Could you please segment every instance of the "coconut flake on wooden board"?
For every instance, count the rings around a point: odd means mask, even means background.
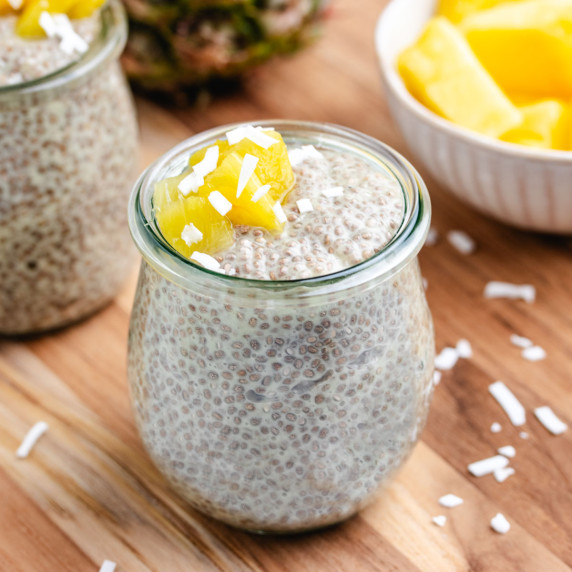
[[[521,353],[522,357],[530,361],[538,361],[542,360],[546,358],[546,351],[542,347],[535,345],[524,348]]]
[[[40,421],[33,425],[24,438],[21,444],[16,452],[16,456],[21,459],[28,457],[29,454],[34,446],[42,435],[47,431],[49,427],[46,422]]]
[[[438,502],[442,506],[448,508],[453,508],[460,505],[464,502],[463,499],[453,494],[449,493],[439,498]]]
[[[446,524],[447,518],[445,515],[438,515],[432,518],[432,522],[436,525],[440,527],[442,527]]]
[[[459,230],[452,230],[447,233],[447,239],[452,246],[459,252],[465,255],[472,254],[476,249],[476,243],[466,232]]]
[[[490,524],[491,528],[496,532],[500,534],[506,534],[510,529],[510,524],[507,520],[502,513],[498,513],[491,519]]]
[[[536,291],[534,286],[526,284],[515,284],[498,281],[491,281],[486,284],[484,292],[484,296],[489,299],[496,298],[521,299],[529,303],[535,302]]]
[[[514,395],[502,381],[498,381],[488,386],[489,391],[506,413],[514,426],[520,426],[524,424],[526,420],[526,415],[524,407],[522,405]]]
[[[480,460],[472,463],[468,465],[468,469],[471,474],[476,477],[480,477],[494,473],[495,470],[505,468],[509,463],[509,459],[502,455],[497,455],[492,457]]]
[[[557,417],[549,406],[543,406],[534,409],[534,414],[540,423],[550,432],[555,435],[559,435],[565,432],[569,426]]]

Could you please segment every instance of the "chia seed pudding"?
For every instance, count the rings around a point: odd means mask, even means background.
[[[290,149],[313,143],[323,156],[305,159],[295,166],[297,182],[284,207],[289,220],[283,235],[275,237],[258,229],[240,229],[236,245],[218,257],[226,274],[213,273],[175,255],[154,227],[151,197],[154,182],[177,171],[193,149],[210,144],[225,128],[194,137],[163,157],[142,176],[131,198],[129,217],[132,236],[144,256],[131,320],[128,371],[134,413],[142,439],[155,464],[179,493],[194,507],[231,525],[259,532],[297,532],[341,522],[371,502],[408,456],[425,423],[432,392],[434,349],[433,331],[416,256],[429,227],[430,209],[425,187],[413,168],[394,152],[373,139],[346,129],[318,123],[274,122]],[[314,211],[301,214],[293,206],[298,197],[313,196]],[[343,196],[322,199],[324,188],[344,186]]]
[[[120,2],[113,1],[91,17],[72,22],[74,29],[89,45],[86,54],[66,53],[55,38],[27,39],[16,37],[14,16],[0,17],[0,283],[0,334],[20,334],[48,330],[77,320],[100,308],[112,298],[125,278],[135,254],[128,238],[125,206],[136,171],[138,158],[136,122],[132,99],[118,63],[118,58],[126,39],[126,25]]]

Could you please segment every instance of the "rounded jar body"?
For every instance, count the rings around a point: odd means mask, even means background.
[[[138,161],[137,127],[133,101],[117,60],[126,40],[126,22],[120,3],[112,0],[101,12],[101,31],[84,55],[74,63],[39,79],[0,88],[0,263],[0,334],[24,334],[52,329],[75,321],[95,311],[110,301],[125,278],[135,254],[128,237],[126,208],[130,187],[135,179]]]
[[[150,226],[149,187],[169,162],[221,136],[220,130],[193,138],[151,168],[137,184],[130,207],[130,227],[143,258],[130,327],[128,373],[134,412],[142,440],[155,464],[175,488],[194,507],[231,525],[260,532],[296,532],[320,527],[344,520],[372,501],[409,454],[425,423],[432,391],[434,351],[433,328],[416,256],[427,231],[430,214],[426,190],[415,172],[399,156],[376,141],[348,130],[317,124],[273,122],[288,142],[330,139],[374,153],[400,177],[406,198],[406,218],[393,241],[374,257],[343,272],[310,279],[275,282],[240,279],[213,273],[176,256]]]

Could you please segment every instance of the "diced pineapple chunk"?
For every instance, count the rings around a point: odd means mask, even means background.
[[[265,149],[246,137],[231,147],[226,140],[218,140],[214,143],[219,147],[219,164],[231,152],[242,158],[247,154],[253,155],[259,158],[256,168],[255,173],[262,185],[269,184],[270,188],[269,194],[274,201],[283,199],[294,183],[295,179],[288,156],[287,148],[279,132],[271,130],[262,130],[264,134],[276,139],[277,143]],[[198,151],[192,155],[189,162],[192,167],[204,159],[206,148]]]
[[[486,135],[495,137],[522,123],[522,115],[495,83],[476,58],[463,36],[446,18],[436,17],[429,21],[422,35],[414,45],[406,49],[398,58],[398,69],[409,91],[423,104],[440,115],[458,124]]]
[[[469,15],[460,23],[460,27],[476,55],[502,89],[527,92],[539,96],[562,98],[572,97],[572,0],[525,0],[497,6],[488,10]]]
[[[283,224],[279,222],[272,208],[276,201],[270,192],[255,202],[251,201],[254,194],[264,183],[260,180],[255,171],[238,197],[237,194],[238,182],[243,163],[244,157],[233,151],[226,155],[217,169],[206,177],[205,186],[199,190],[200,195],[218,190],[233,206],[227,215],[233,224],[262,227],[274,232],[280,232],[283,228]]]
[[[569,137],[570,121],[568,105],[559,100],[545,100],[520,107],[524,119],[522,124],[502,135],[501,139],[508,142],[547,149],[565,150],[569,148]]]
[[[188,259],[195,250],[209,254],[214,254],[231,246],[234,240],[234,235],[231,223],[226,217],[220,215],[210,204],[206,197],[192,196],[178,201],[163,203],[161,208],[156,210],[156,218],[160,229],[165,239],[179,252]],[[203,235],[200,240],[193,242],[186,242],[187,233],[183,234],[187,225],[192,225]]]
[[[75,19],[86,18],[90,16],[105,3],[106,0],[76,0],[76,2],[69,10],[67,14],[70,18]]]
[[[16,29],[18,35],[25,37],[38,37],[45,36],[45,32],[39,23],[41,13],[46,12],[53,14],[65,14],[72,18],[83,18],[89,16],[104,3],[105,0],[25,0],[23,11],[17,22]],[[0,0],[0,12],[2,4],[5,0]]]
[[[17,23],[16,28],[18,35],[26,37],[30,37],[45,36],[45,33],[39,23],[40,16],[42,12],[57,13],[67,14],[68,11],[78,0],[30,0],[26,5]]]
[[[500,4],[516,0],[440,0],[438,5],[437,14],[446,17],[454,23],[458,23],[465,17],[471,13],[488,9]]]

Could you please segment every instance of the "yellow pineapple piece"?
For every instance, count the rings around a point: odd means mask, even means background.
[[[155,216],[161,232],[166,240],[180,253],[188,259],[193,252],[197,251],[212,255],[231,246],[234,240],[234,235],[231,223],[227,217],[222,216],[212,207],[207,198],[194,195],[180,200],[162,203],[160,208],[155,207]]]
[[[177,176],[167,178],[156,183],[155,186],[153,198],[153,207],[157,213],[168,204],[179,201],[186,197],[178,190],[178,186],[185,177],[190,174],[191,170],[190,169]]]
[[[3,15],[11,12],[15,12],[8,0],[0,0],[0,15]]]
[[[70,18],[75,19],[85,18],[90,16],[106,2],[106,0],[76,0],[76,3],[69,9],[67,13]]]
[[[565,150],[569,148],[570,116],[570,111],[564,102],[556,100],[544,100],[519,107],[524,117],[522,124],[510,130],[501,136],[501,140],[518,144],[548,149]]]
[[[501,88],[507,91],[524,91],[541,97],[564,98],[572,97],[572,0],[525,0],[497,6],[488,10],[469,15],[460,23],[460,27],[476,55]]]
[[[189,160],[189,165],[193,166],[201,162],[204,158],[207,151],[209,147],[205,147],[192,154]],[[225,157],[228,152],[229,148],[229,143],[225,140],[217,140],[211,147],[215,145],[219,148],[219,164],[224,157]]]
[[[442,116],[462,126],[490,136],[496,137],[521,123],[522,115],[495,83],[476,58],[462,34],[445,17],[437,17],[430,20],[421,36],[415,44],[402,52],[398,59],[398,70],[405,84],[414,97],[430,109]]]
[[[17,23],[16,28],[18,35],[25,37],[39,37],[46,35],[39,23],[40,16],[42,12],[57,13],[67,14],[68,11],[78,0],[31,0],[26,5]]]
[[[488,9],[500,4],[510,2],[516,0],[440,0],[437,9],[437,14],[446,17],[454,23],[458,23],[465,17],[472,13]]]
[[[295,177],[288,156],[288,150],[280,134],[276,131],[268,130],[262,132],[278,141],[267,149],[262,148],[248,138],[245,138],[237,144],[233,146],[233,152],[243,157],[248,153],[256,156],[260,159],[255,169],[255,173],[262,185],[270,184],[270,196],[274,201],[279,200],[283,200],[285,196],[295,183]]]
[[[279,220],[273,208],[276,202],[270,190],[256,201],[252,200],[256,192],[265,185],[254,171],[238,197],[238,184],[244,160],[247,155],[254,157],[253,155],[246,154],[242,156],[234,152],[228,153],[216,170],[205,178],[205,186],[199,190],[199,194],[204,195],[214,191],[219,191],[233,206],[226,216],[235,224],[262,227],[274,232],[280,232],[283,228],[283,224]]]
[[[288,151],[280,133],[272,130],[263,130],[262,133],[276,140],[276,143],[265,149],[246,137],[232,146],[225,140],[218,140],[214,143],[219,147],[219,165],[230,152],[243,158],[247,153],[259,158],[255,171],[255,174],[262,185],[270,184],[269,195],[275,200],[282,200],[294,184],[295,179],[288,156]],[[202,161],[206,152],[206,148],[198,151],[191,156],[189,163],[193,166]]]

